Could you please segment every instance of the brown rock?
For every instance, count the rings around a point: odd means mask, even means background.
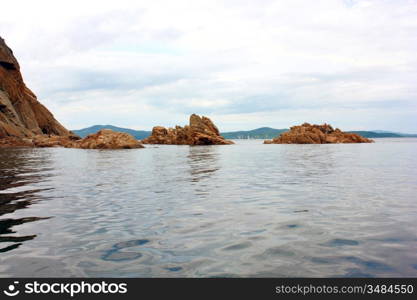
[[[283,133],[272,140],[265,140],[263,144],[315,144],[338,143],[371,143],[374,141],[369,139],[353,133],[342,132],[340,129],[333,129],[331,125],[327,124],[319,125],[312,125],[305,123],[299,126],[295,126],[291,127],[289,131]]]
[[[131,135],[127,133],[115,132],[109,129],[103,129],[98,132],[94,134],[89,135],[83,139],[74,142],[75,148],[90,149],[127,149],[144,148],[144,146],[140,144],[140,142]]]
[[[159,126],[154,127],[151,136],[141,141],[145,144],[163,144],[186,145],[220,145],[233,144],[233,142],[225,139],[220,134],[218,129],[208,117],[201,117],[195,114],[191,114],[189,124],[183,127],[177,126],[174,128],[166,128]]]
[[[74,141],[68,138],[69,137],[55,136],[41,135],[37,135],[31,139],[34,148],[35,147],[39,147],[43,148],[52,147],[70,147]]]
[[[96,133],[89,135],[83,139],[77,139],[69,137],[40,135],[33,137],[32,142],[34,147],[64,147],[69,148],[92,149],[124,149],[145,148],[139,142],[139,141],[129,134],[120,132],[115,132],[109,129],[103,129]]]
[[[37,99],[31,90],[26,87],[20,72],[20,67],[10,48],[5,44],[4,40],[0,36],[0,138],[11,137],[18,137],[23,138],[43,134],[63,136],[71,136],[72,133],[65,129],[41,103]]]
[[[34,147],[33,143],[31,139],[25,138],[16,137],[8,136],[9,137],[0,138],[0,148],[20,147]]]

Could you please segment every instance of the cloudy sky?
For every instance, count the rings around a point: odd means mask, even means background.
[[[76,129],[96,124],[108,124],[139,129],[150,129],[155,125],[172,126],[176,124],[184,125],[191,113],[203,114],[212,118],[222,131],[249,129],[265,126],[284,128],[303,122],[320,123],[326,122],[346,130],[379,129],[417,133],[417,0],[257,0],[253,1],[237,0],[218,1],[214,0],[164,1],[157,0],[115,1],[39,1],[7,1],[1,4],[0,34],[13,50],[20,63],[25,81],[38,97],[68,129]]]

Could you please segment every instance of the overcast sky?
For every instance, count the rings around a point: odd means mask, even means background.
[[[155,125],[171,126],[187,124],[190,113],[208,115],[222,131],[251,129],[263,126],[284,128],[304,122],[317,123],[329,123],[344,130],[379,129],[417,133],[417,0],[263,0],[249,1],[239,0],[216,1],[212,0],[86,1],[38,1],[5,1],[1,5],[0,34],[12,49],[20,63],[25,81],[38,97],[68,129],[76,129],[97,124],[106,124],[148,130]]]

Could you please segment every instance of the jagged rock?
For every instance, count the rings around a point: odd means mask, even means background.
[[[75,142],[77,141],[76,138],[72,138],[67,136],[58,136],[50,135],[52,136],[44,135],[37,135],[31,139],[32,145],[34,147],[39,147],[43,148],[50,147],[59,147],[74,148],[78,148]]]
[[[31,139],[18,137],[8,136],[9,137],[0,138],[0,148],[20,147],[34,147],[33,143]]]
[[[316,144],[339,143],[371,143],[374,141],[354,133],[342,132],[339,128],[333,129],[331,125],[327,124],[319,125],[310,125],[309,123],[305,123],[299,126],[295,126],[291,127],[289,131],[283,133],[271,140],[265,140],[263,144]]]
[[[191,114],[189,124],[183,127],[177,126],[174,128],[166,128],[159,126],[154,127],[151,136],[141,141],[145,144],[163,144],[186,145],[220,145],[233,144],[233,142],[221,136],[218,129],[208,117],[201,117],[195,114]]]
[[[127,133],[117,132],[113,131],[109,129],[103,129],[98,132],[94,134],[89,135],[83,139],[75,141],[75,148],[90,149],[127,149],[144,148],[144,146],[136,139],[131,135]]]
[[[40,135],[33,137],[32,142],[34,147],[64,147],[69,148],[92,149],[127,149],[144,148],[139,141],[129,134],[120,132],[116,132],[109,129],[103,129],[96,133],[88,135],[88,136],[82,139],[78,139],[69,137]]]
[[[0,138],[11,137],[16,137],[25,138],[43,134],[63,136],[71,136],[72,133],[63,127],[43,105],[38,101],[36,97],[30,89],[26,87],[20,72],[20,67],[10,48],[5,44],[4,40],[0,37]]]

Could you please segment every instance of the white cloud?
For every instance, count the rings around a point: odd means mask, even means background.
[[[13,49],[20,62],[27,84],[67,127],[74,128],[104,123],[148,129],[157,124],[166,125],[185,124],[189,113],[194,112],[211,115],[222,130],[247,129],[261,126],[286,127],[308,120],[341,124],[343,129],[382,129],[417,131],[417,122],[413,116],[417,109],[416,96],[417,54],[417,0],[365,0],[219,1],[160,1],[10,1],[2,5],[1,34]]]

